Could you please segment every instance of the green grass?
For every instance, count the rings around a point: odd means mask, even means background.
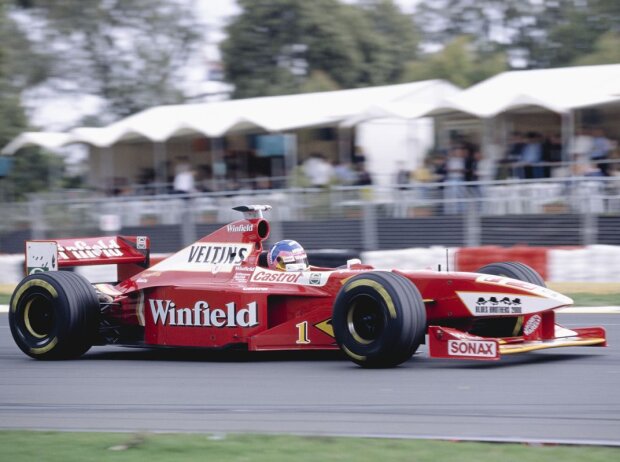
[[[0,305],[4,305],[9,304],[11,295],[10,294],[6,294],[0,293]]]
[[[603,294],[583,293],[576,293],[572,294],[566,294],[574,300],[576,306],[616,306],[620,305],[620,293]]]
[[[238,435],[154,434],[72,433],[12,431],[1,431],[0,436],[0,460],[13,462],[30,461],[68,462],[75,461],[86,461],[153,462],[174,460],[193,461],[267,461],[272,462],[339,461],[401,461],[432,462],[443,461],[476,462],[581,461],[586,460],[590,462],[617,460],[620,455],[620,449],[607,447],[553,446],[511,444],[356,438]]]

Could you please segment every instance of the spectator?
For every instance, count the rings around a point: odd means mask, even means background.
[[[593,130],[592,144],[590,154],[590,160],[595,163],[603,176],[609,176],[609,164],[606,162],[612,150],[612,145],[609,139],[606,137],[603,129],[599,127]]]
[[[408,169],[405,168],[405,162],[399,160],[397,164],[398,169],[396,175],[396,182],[398,189],[405,190],[410,183],[411,173]]]
[[[446,155],[441,152],[437,152],[432,155],[432,161],[433,170],[432,168],[434,178],[436,182],[441,182],[445,181],[447,174],[447,162]]]
[[[503,166],[501,166],[498,173],[499,179],[504,179],[508,177],[524,179],[525,175],[523,167],[520,165],[523,155],[523,150],[525,146],[525,139],[522,133],[517,131],[511,133],[509,144],[503,162]]]
[[[446,178],[445,176],[446,187],[444,191],[444,198],[446,202],[444,206],[444,210],[446,214],[454,214],[460,212],[462,209],[459,198],[463,197],[463,187],[462,183],[465,179],[465,171],[467,151],[465,145],[461,143],[457,143],[450,150],[446,164]]]
[[[573,163],[573,174],[579,176],[583,175],[585,172],[590,170],[590,159],[589,157],[592,150],[592,139],[590,131],[588,127],[583,127],[577,131],[577,136],[571,141],[571,159]]]
[[[463,145],[463,149],[465,149],[464,172],[464,181],[478,181],[478,162],[480,159],[480,153],[478,147],[472,143],[466,142]]]
[[[348,163],[340,162],[342,163],[334,162],[333,165],[333,172],[335,181],[340,185],[345,185],[345,186],[354,184],[357,177],[354,171]]]
[[[195,192],[195,187],[194,172],[186,157],[182,157],[176,167],[173,185],[173,192],[177,194],[189,194]]]
[[[542,160],[542,146],[540,136],[537,132],[529,132],[526,136],[526,143],[523,149],[522,156],[522,160],[524,164],[525,178],[530,179],[536,179],[543,178],[544,172],[543,168],[539,165]]]
[[[556,176],[555,172],[557,172],[562,160],[562,144],[560,135],[556,133],[546,139],[543,148],[543,161],[548,164],[544,168],[544,176],[549,177]]]
[[[323,188],[328,187],[332,179],[333,173],[332,166],[327,161],[324,155],[320,153],[312,153],[308,159],[304,163],[303,168],[305,174],[309,180],[311,186]]]
[[[365,186],[372,185],[372,178],[370,174],[366,169],[364,162],[358,162],[355,164],[355,168],[357,176],[356,180],[354,184],[357,186]]]

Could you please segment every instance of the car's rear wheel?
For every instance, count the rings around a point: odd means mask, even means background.
[[[409,359],[423,342],[426,329],[426,313],[423,300],[416,286],[405,277],[396,273],[375,271],[358,275],[348,280],[337,295],[333,309],[332,323],[337,343],[350,359],[361,366],[370,368],[393,367]]]
[[[90,283],[80,275],[69,272],[45,272],[25,277],[16,288],[11,299],[9,315],[10,328],[15,342],[24,353],[36,359],[65,359],[78,357],[85,353],[94,343],[98,330],[99,304],[96,292]]]
[[[494,337],[510,337],[522,335],[523,320],[523,316],[514,317],[487,319],[477,319],[469,333],[476,335]],[[528,265],[518,262],[500,262],[487,265],[477,270],[477,273],[508,277],[540,286],[546,287],[545,281],[539,273]]]

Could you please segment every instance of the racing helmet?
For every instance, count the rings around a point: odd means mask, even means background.
[[[273,245],[267,255],[267,260],[269,268],[273,270],[286,271],[302,271],[309,268],[309,264],[307,254],[301,245],[297,242],[293,240],[282,240]]]

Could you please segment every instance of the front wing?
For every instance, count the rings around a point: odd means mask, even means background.
[[[523,335],[515,337],[494,338],[477,336],[452,328],[437,326],[428,326],[430,356],[436,358],[475,360],[498,360],[503,355],[514,354],[552,348],[582,346],[607,346],[605,328],[599,327],[590,327],[567,329],[555,323],[553,311],[543,313],[534,314],[525,317],[523,326]]]

